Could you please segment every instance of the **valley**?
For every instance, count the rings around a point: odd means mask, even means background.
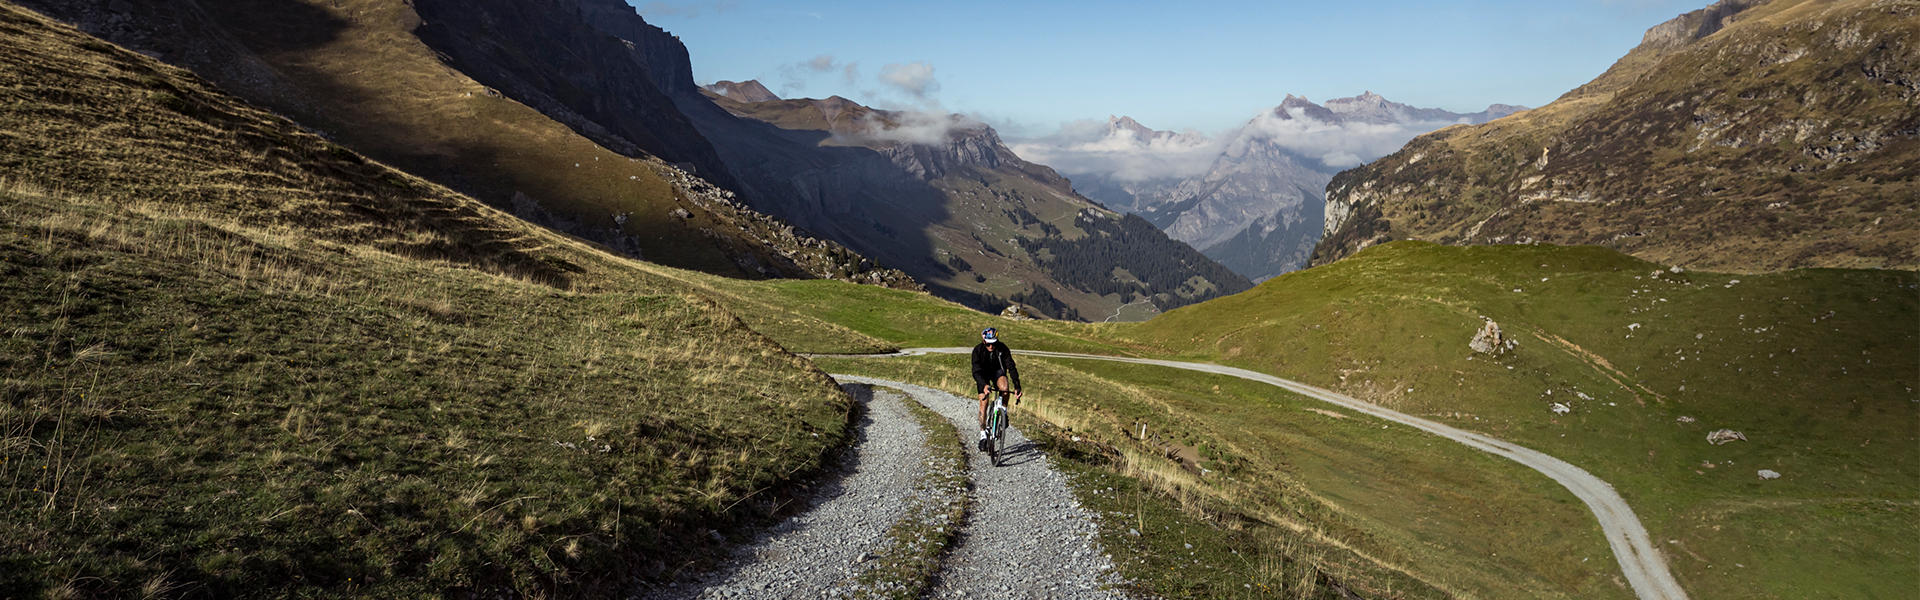
[[[1408,106],[1367,91],[1360,96],[1331,99],[1323,105],[1289,94],[1281,104],[1212,139],[1197,132],[1154,131],[1129,117],[1110,117],[1103,129],[1075,134],[1065,131],[1047,138],[1015,144],[1015,150],[1062,168],[1078,190],[1111,207],[1138,215],[1237,272],[1258,282],[1305,266],[1322,232],[1326,207],[1324,191],[1337,171],[1380,158],[1419,134],[1453,125],[1482,123],[1527,109],[1517,106],[1495,104],[1480,112],[1467,114]]]
[[[944,109],[928,62],[879,69],[895,95],[796,97],[797,82],[738,78],[697,86],[689,44],[622,0],[185,2],[0,0],[0,496],[0,597],[1037,597],[1391,599],[1907,597],[1920,567],[1920,274],[1913,269],[1913,2],[1724,0],[1655,26],[1610,70],[1547,106],[1459,113],[1392,102],[1373,92],[1315,103],[1293,95],[1223,137],[1155,130],[1124,116],[1048,138],[1001,139],[1009,121]],[[1001,462],[975,448],[967,348],[989,326],[1014,349],[1026,385]],[[823,54],[792,69],[854,84],[861,65]],[[707,7],[703,17],[750,24],[766,6]]]

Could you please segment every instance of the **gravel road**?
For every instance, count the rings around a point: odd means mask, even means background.
[[[907,410],[899,393],[851,385],[844,387],[866,406],[865,416],[856,424],[856,437],[839,474],[829,476],[809,507],[766,532],[755,542],[742,547],[716,571],[641,593],[639,597],[653,599],[706,598],[845,598],[853,594],[863,560],[881,551],[886,543],[885,534],[894,523],[904,517],[928,458],[922,430]]]
[[[971,516],[956,547],[949,552],[930,596],[941,598],[1032,598],[1117,599],[1126,597],[1106,589],[1121,582],[1099,542],[1092,514],[1080,506],[1068,487],[1065,477],[1050,467],[1044,455],[1019,430],[1009,428],[1007,443],[1009,454],[998,468],[970,446],[975,458],[969,465],[975,496]],[[972,399],[920,386],[850,375],[833,375],[838,381],[879,385],[899,389],[953,422],[967,440],[977,439],[977,403]]]
[[[1226,375],[1265,383],[1375,417],[1411,426],[1455,441],[1476,449],[1513,460],[1542,473],[1560,483],[1583,501],[1597,518],[1623,572],[1638,597],[1643,600],[1684,600],[1687,595],[1671,574],[1664,559],[1631,509],[1610,485],[1578,467],[1534,450],[1484,435],[1398,412],[1328,390],[1248,370],[1211,364],[1136,358],[1038,351],[1021,351],[1025,355],[1135,363]],[[922,354],[965,354],[970,348],[915,348],[884,356],[908,356]]]

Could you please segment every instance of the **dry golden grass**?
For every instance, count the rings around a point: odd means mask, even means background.
[[[194,77],[6,5],[0,8],[0,183],[0,596],[424,596],[495,590],[529,596],[613,593],[634,577],[662,577],[718,547],[706,530],[751,520],[844,438],[847,402],[830,381],[679,281],[687,274],[626,259],[523,223],[474,200],[380,165],[212,90]]]

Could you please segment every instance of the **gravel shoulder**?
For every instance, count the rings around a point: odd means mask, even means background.
[[[1554,479],[1582,500],[1596,517],[1625,576],[1638,597],[1644,600],[1684,600],[1688,595],[1672,576],[1665,559],[1651,541],[1644,527],[1624,500],[1610,485],[1576,466],[1540,452],[1482,434],[1463,430],[1368,403],[1336,392],[1249,370],[1203,363],[1039,351],[1021,351],[1022,355],[1121,362],[1151,365],[1231,376],[1265,383],[1358,412],[1413,427],[1522,464]],[[915,348],[884,356],[906,356],[924,354],[965,354],[970,348]]]
[[[916,504],[917,484],[927,468],[926,434],[908,412],[901,394],[854,385],[845,386],[866,409],[849,452],[837,474],[829,476],[808,507],[740,548],[716,570],[638,594],[643,599],[703,598],[844,598],[873,593],[859,583],[867,561],[885,551],[889,544],[888,533]]]
[[[1097,527],[1090,512],[1079,505],[1063,475],[1051,468],[1044,454],[1017,429],[1010,429],[1007,447],[1010,453],[998,468],[976,451],[969,468],[974,498],[968,523],[937,576],[930,595],[941,598],[1125,598],[1110,589],[1120,583],[1111,561],[1099,544]],[[837,373],[834,377],[844,383],[862,383],[898,389],[950,420],[966,440],[977,439],[977,403],[971,399],[921,386]]]

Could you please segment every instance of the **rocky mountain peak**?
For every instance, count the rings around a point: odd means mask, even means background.
[[[1285,120],[1295,119],[1297,115],[1311,119],[1327,122],[1335,122],[1339,120],[1339,116],[1327,108],[1312,102],[1305,97],[1287,94],[1282,103],[1271,111],[1273,117]]]
[[[723,80],[702,87],[717,95],[736,101],[749,103],[773,101],[777,101],[781,99],[756,80],[749,80],[738,82]]]
[[[1110,115],[1107,127],[1108,135],[1123,134],[1133,139],[1143,143],[1165,136],[1174,136],[1173,132],[1156,131],[1138,122],[1130,117],[1124,116],[1114,117]]]

